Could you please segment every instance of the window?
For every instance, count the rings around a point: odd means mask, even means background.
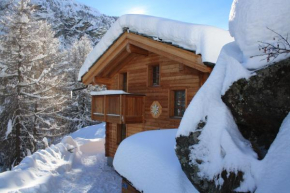
[[[170,117],[177,118],[181,118],[183,115],[185,111],[186,105],[186,90],[171,90],[170,93],[170,100],[169,98],[170,109],[169,113]]]
[[[148,86],[159,86],[160,84],[160,66],[158,65],[151,65],[149,66],[148,67]]]
[[[127,92],[127,73],[124,73],[123,76],[123,91]]]
[[[120,144],[126,137],[126,124],[118,124],[117,127],[117,144]]]
[[[179,91],[174,91],[174,116],[177,117],[182,117],[185,111],[185,91],[183,90],[177,90]]]
[[[152,74],[153,72],[152,76],[154,76],[152,78],[153,86],[158,86],[159,84],[159,65],[155,66],[152,67]]]
[[[128,91],[127,84],[128,86],[128,82],[127,73],[123,73],[119,74],[119,89],[124,91],[127,92]]]

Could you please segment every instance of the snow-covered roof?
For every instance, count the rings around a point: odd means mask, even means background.
[[[205,62],[216,63],[221,48],[227,43],[233,41],[233,40],[228,31],[214,27],[187,23],[161,18],[143,15],[123,15],[115,22],[88,56],[79,72],[78,80],[80,81],[82,77],[90,68],[120,36],[125,30],[152,37],[157,41],[169,42],[182,48],[194,51],[198,54],[202,54],[202,61]]]
[[[182,170],[174,149],[176,143],[175,141],[176,129],[170,129],[166,130],[159,130],[142,132],[129,137],[122,141],[115,155],[113,164],[116,171],[132,183],[134,187],[141,191],[153,193],[161,192],[172,193],[180,192],[187,193],[193,193],[198,192],[190,182]]]

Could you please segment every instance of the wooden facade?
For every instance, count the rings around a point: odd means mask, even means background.
[[[211,69],[202,63],[201,56],[194,53],[165,43],[159,42],[143,36],[130,33],[125,33],[103,54],[83,77],[82,80],[85,84],[106,84],[109,90],[124,90],[131,94],[125,94],[103,95],[92,96],[92,119],[106,122],[106,156],[110,157],[114,156],[119,144],[124,137],[128,137],[136,133],[148,130],[175,128],[179,126],[183,111],[181,104],[180,110],[176,108],[176,93],[181,93],[183,98],[185,109],[193,97],[208,77]]]

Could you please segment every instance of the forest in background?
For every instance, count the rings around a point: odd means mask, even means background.
[[[85,34],[79,34],[73,42],[70,37],[70,45],[57,35],[52,25],[44,19],[40,19],[36,16],[38,6],[36,6],[28,0],[11,1],[1,10],[3,14],[0,20],[0,118],[0,172],[11,168],[19,163],[25,156],[30,155],[34,152],[56,142],[65,135],[85,126],[95,124],[90,118],[90,91],[101,89],[93,86],[87,88],[81,83],[77,81],[78,72],[87,55],[92,49],[93,45],[92,38]],[[98,39],[104,34],[100,33]]]

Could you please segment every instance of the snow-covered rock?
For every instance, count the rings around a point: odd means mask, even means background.
[[[230,110],[240,131],[245,138],[250,141],[255,151],[259,155],[259,159],[263,159],[276,136],[283,120],[290,111],[290,58],[286,59],[275,63],[275,64],[259,70],[255,71],[255,76],[253,76],[248,79],[240,79],[232,84],[225,94],[223,94],[222,99]]]
[[[143,15],[123,15],[116,21],[93,50],[89,55],[80,70],[78,79],[81,80],[81,78],[89,69],[94,63],[113,43],[124,31],[124,29],[137,33],[152,37],[157,40],[161,40],[165,42],[169,42],[182,48],[194,51],[198,54],[201,54],[203,62],[217,63],[216,62],[220,51],[223,45],[234,40],[229,36],[229,32],[215,27],[209,26],[186,23],[167,19]]]
[[[242,78],[248,79],[258,74],[248,69],[255,69],[264,68],[273,62],[269,63],[265,60],[261,61],[261,57],[250,57],[264,53],[259,51],[259,41],[274,43],[273,38],[276,34],[266,28],[267,27],[286,37],[290,32],[289,14],[290,6],[290,2],[286,0],[280,0],[276,1],[272,0],[261,1],[257,0],[235,0],[232,7],[230,19],[230,31],[236,41],[224,46],[220,54],[217,62],[209,78],[195,96],[188,107],[183,117],[177,133],[177,143],[176,147],[177,151],[187,151],[187,155],[190,160],[186,163],[180,160],[182,164],[187,164],[182,168],[190,167],[195,171],[195,175],[191,176],[187,169],[184,169],[192,183],[199,189],[206,192],[211,188],[214,187],[211,191],[216,192],[223,190],[229,191],[254,192],[289,192],[290,186],[289,163],[288,159],[290,146],[286,138],[290,137],[289,133],[284,130],[289,127],[289,115],[285,118],[277,136],[272,144],[266,156],[262,161],[258,160],[258,156],[253,149],[251,143],[242,136],[229,109],[220,98],[234,82]],[[228,188],[226,184],[231,183],[230,177],[230,173],[236,174],[240,178],[239,182]],[[185,148],[181,139],[183,136],[189,141],[194,141],[190,145]],[[278,61],[288,56],[286,55],[281,55],[274,61]],[[205,122],[204,127],[200,128],[198,124]],[[236,100],[243,100],[241,95]],[[194,178],[199,178],[195,182]],[[203,183],[198,184],[198,180]],[[279,182],[282,181],[283,185]]]
[[[253,56],[263,54],[263,52],[259,50],[259,45],[264,42],[276,45],[279,42],[277,36],[273,31],[281,35],[286,38],[290,31],[289,19],[290,17],[290,5],[289,0],[263,0],[265,1],[257,0],[234,0],[230,14],[229,23],[229,29],[231,34],[235,39],[235,40],[242,52],[244,57],[244,63],[247,68],[251,68],[255,69],[267,64],[267,60],[260,61],[266,58],[266,56],[261,57],[257,57],[251,58]],[[285,59],[286,55],[281,55],[274,61],[278,61],[282,59]],[[281,42],[280,44],[281,48],[282,46]]]

